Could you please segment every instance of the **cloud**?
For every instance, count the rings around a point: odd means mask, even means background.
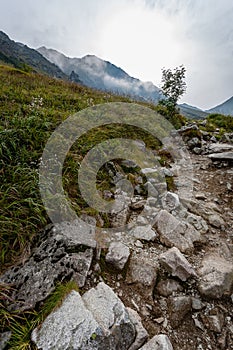
[[[153,81],[157,86],[160,84],[162,67],[172,68],[181,64],[185,65],[187,69],[187,93],[182,101],[205,108],[211,107],[233,95],[233,7],[232,0],[128,0],[85,0],[43,0],[36,2],[29,0],[24,0],[23,4],[12,0],[0,0],[1,11],[0,18],[2,29],[15,40],[23,42],[34,48],[44,45],[59,50],[68,56],[81,57],[87,54],[94,54],[119,66],[131,75],[145,81]]]

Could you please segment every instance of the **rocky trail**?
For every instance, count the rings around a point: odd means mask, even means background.
[[[42,325],[33,331],[32,338],[38,349],[66,349],[173,350],[202,350],[233,349],[233,202],[233,172],[231,155],[221,158],[209,156],[215,153],[223,153],[221,147],[228,145],[228,154],[233,148],[231,143],[204,142],[198,149],[193,148],[190,157],[193,168],[192,178],[193,186],[192,198],[177,195],[176,190],[162,192],[162,207],[157,210],[153,227],[144,220],[137,221],[137,216],[146,206],[146,201],[139,192],[121,212],[113,214],[111,218],[111,226],[133,222],[138,223],[126,235],[122,232],[113,235],[106,245],[98,246],[98,232],[93,218],[88,219],[92,226],[79,222],[57,224],[49,227],[35,239],[32,253],[27,261],[6,271],[0,278],[1,282],[14,286],[7,309],[30,310],[42,303],[54,289],[57,281],[75,280],[80,288],[79,292],[72,291],[60,306],[47,317]],[[176,167],[172,163],[167,171],[176,184]],[[125,195],[118,192],[115,196]]]

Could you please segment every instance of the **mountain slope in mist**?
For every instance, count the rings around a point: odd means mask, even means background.
[[[123,95],[128,95],[134,98],[151,102],[156,103],[162,98],[161,90],[150,82],[144,82],[130,76],[120,68],[107,61],[105,61],[93,55],[88,55],[81,58],[70,58],[55,50],[42,47],[37,50],[47,59],[58,66],[63,72],[69,76],[73,72],[78,75],[79,78],[83,83],[85,85],[96,89],[109,91]]]
[[[209,113],[218,113],[222,114],[229,115],[233,116],[233,96],[221,104],[208,110]]]

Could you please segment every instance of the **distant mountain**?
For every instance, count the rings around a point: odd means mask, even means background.
[[[182,114],[187,117],[191,119],[202,119],[207,117],[209,113],[206,111],[204,111],[196,107],[189,105],[185,103],[181,104],[180,103],[179,107],[181,114]]]
[[[36,50],[30,48],[22,43],[18,43],[10,39],[4,32],[0,31],[0,61],[10,64],[17,68],[26,69],[32,68],[34,71],[46,74],[50,76],[67,80],[69,78],[62,71],[59,67],[49,61],[42,55]]]
[[[226,115],[232,115],[233,117],[233,96],[221,104],[215,107],[208,110],[207,112],[212,113],[218,113]]]
[[[44,47],[41,47],[37,50],[47,59],[58,66],[65,74],[69,75],[73,73],[77,74],[80,79],[85,85],[99,90],[110,91],[122,95],[127,95],[139,100],[151,101],[156,104],[162,96],[161,90],[150,82],[143,82],[128,75],[125,71],[111,63],[103,60],[93,55],[88,55],[81,58],[70,58],[55,50]]]

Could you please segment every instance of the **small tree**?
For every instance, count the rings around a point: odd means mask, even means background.
[[[163,68],[162,71],[162,82],[163,84],[161,88],[164,95],[165,95],[166,99],[163,99],[160,103],[160,104],[165,105],[170,113],[173,114],[177,111],[176,110],[177,103],[179,99],[186,91],[186,87],[185,76],[186,68],[182,65],[178,67],[176,67],[173,72],[171,69],[167,69]]]

